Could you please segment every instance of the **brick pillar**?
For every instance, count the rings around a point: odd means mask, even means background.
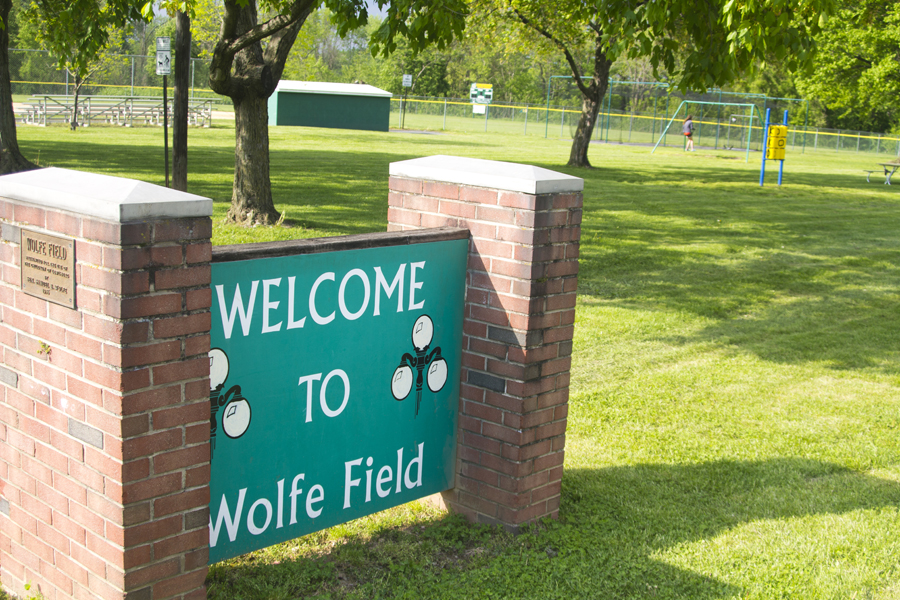
[[[207,570],[209,470],[208,360],[210,319],[211,200],[139,182],[59,169],[46,169],[0,177],[0,251],[2,322],[0,326],[0,578],[4,589],[25,597],[41,593],[45,599],[161,600],[205,598],[204,582]],[[22,258],[20,242],[23,229],[74,240],[75,310],[23,292],[20,281]]]
[[[389,230],[450,226],[470,229],[471,236],[465,312],[457,487],[443,495],[444,504],[476,521],[501,524],[515,532],[523,523],[558,514],[562,473],[577,280],[583,180],[544,169],[518,164],[443,156],[392,163],[388,214]]]

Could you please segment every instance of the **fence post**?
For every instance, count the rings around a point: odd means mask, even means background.
[[[527,135],[528,115],[528,106],[527,103],[525,109],[524,130],[523,135]]]
[[[816,127],[814,142],[814,150],[817,150],[818,133],[818,128]]]
[[[856,152],[859,153],[860,149],[861,137],[861,132],[858,131],[858,135],[857,146]]]
[[[563,137],[563,133],[565,114],[565,109],[562,109],[561,116],[560,137],[561,138]]]
[[[444,101],[443,121],[442,130],[446,130],[447,108],[447,100],[445,96]]]

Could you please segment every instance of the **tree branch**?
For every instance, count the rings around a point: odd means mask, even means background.
[[[531,20],[517,9],[513,7],[513,11],[516,16],[525,26],[530,28],[547,39],[562,51],[572,71],[576,84],[583,95],[590,97],[591,92],[590,88],[583,83],[580,70],[575,59],[564,42],[555,37],[552,33]]]

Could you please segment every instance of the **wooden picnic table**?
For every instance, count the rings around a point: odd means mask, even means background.
[[[891,163],[877,163],[882,167],[885,177],[885,185],[891,185],[891,178],[894,173],[900,168],[900,162],[893,162]],[[877,171],[866,170],[867,176],[867,182],[871,181],[869,178],[872,173]]]

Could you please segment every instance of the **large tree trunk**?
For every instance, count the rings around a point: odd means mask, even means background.
[[[174,189],[187,192],[188,115],[190,51],[191,45],[190,20],[187,14],[179,11],[176,15],[174,86],[173,99],[174,103],[173,126],[173,176],[172,183]]]
[[[256,0],[249,0],[243,4],[238,0],[225,0],[222,31],[210,65],[210,87],[216,92],[231,98],[235,108],[235,173],[232,201],[228,214],[229,220],[246,225],[258,224],[271,225],[280,221],[280,215],[274,206],[269,175],[269,151],[267,103],[281,76],[289,52],[305,20],[318,4],[316,0],[295,0],[285,12],[258,26]],[[263,39],[268,42],[263,49]]]
[[[234,101],[236,138],[235,153],[235,167],[232,203],[228,213],[229,220],[249,225],[257,223],[268,224],[276,223],[281,218],[272,201],[270,177],[267,98],[251,96]]]
[[[599,98],[593,97],[583,96],[583,103],[582,110],[576,130],[573,139],[568,166],[587,167],[591,167],[588,157],[588,151],[593,131],[596,125],[600,106],[603,96],[601,94]]]
[[[8,30],[9,16],[12,0],[0,0],[0,17],[4,26],[0,30],[0,174],[7,174],[34,169],[38,167],[26,159],[22,154],[18,146],[16,125],[11,92],[11,80],[9,66],[9,35]]]
[[[595,55],[594,72],[589,86],[578,86],[582,92],[583,103],[582,111],[576,131],[574,135],[568,166],[592,168],[587,155],[593,132],[596,126],[599,110],[609,85],[609,72],[612,64],[599,45]]]

